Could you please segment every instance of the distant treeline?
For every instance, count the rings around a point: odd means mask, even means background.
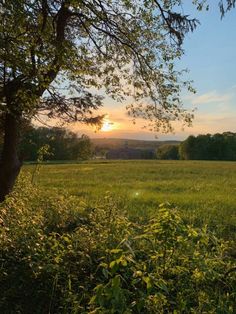
[[[44,158],[47,160],[85,160],[91,158],[93,154],[93,146],[88,136],[83,135],[79,138],[76,133],[71,132],[64,128],[54,127],[53,128],[41,127],[38,128],[30,127],[25,133],[23,137],[19,146],[20,154],[23,160],[30,161],[34,161],[38,159],[40,150],[43,147],[47,147],[47,151]]]
[[[179,152],[179,145],[167,144],[163,144],[165,145],[161,145],[157,150],[156,154],[156,158],[162,160],[176,160],[180,159]]]
[[[210,134],[194,136],[190,136],[184,141],[178,145],[163,145],[158,148],[157,153],[157,159],[164,159],[175,160],[179,159],[186,160],[229,160],[233,161],[236,160],[236,133],[229,132],[225,132],[221,134],[218,133],[213,135]]]
[[[147,149],[133,148],[126,147],[122,148],[116,149],[111,149],[107,151],[106,155],[106,159],[121,159],[125,160],[132,159],[156,159],[156,151],[152,149]]]
[[[138,146],[138,147],[135,147],[133,141],[131,140],[132,147],[129,147],[129,140],[118,139],[121,143],[119,148],[114,149],[114,143],[112,143],[117,141],[112,139],[110,147],[109,143],[105,145],[99,141],[92,141],[88,136],[84,135],[78,138],[77,134],[72,132],[65,128],[55,127],[50,128],[46,127],[34,127],[26,123],[22,131],[23,135],[20,143],[19,144],[19,155],[22,160],[27,161],[35,161],[39,159],[50,160],[85,160],[93,158],[122,159],[156,159],[156,149],[144,145],[144,144],[148,145],[149,141],[136,141]],[[0,155],[2,148],[2,141],[3,135],[0,131]],[[139,147],[140,143],[145,147]]]
[[[118,139],[124,143],[115,149],[112,141],[110,148],[108,142],[105,146],[96,142],[93,143],[88,136],[84,135],[79,137],[74,133],[64,128],[56,127],[49,128],[45,127],[40,127],[36,128],[28,125],[19,146],[19,153],[22,159],[26,161],[36,161],[39,157],[40,152],[42,147],[46,147],[44,154],[44,159],[49,160],[84,160],[92,158],[123,159],[149,159],[176,160],[180,159],[185,160],[236,160],[236,133],[229,132],[219,133],[212,135],[210,134],[194,136],[189,136],[186,140],[179,144],[157,143],[160,146],[151,148],[147,146],[140,147],[140,141],[137,141],[137,147],[135,147],[133,141],[131,147],[127,140]],[[2,144],[2,137],[0,133],[0,153]]]
[[[194,136],[189,136],[186,140],[182,142],[179,148],[179,155],[180,159],[191,160],[229,160],[233,161],[236,160],[236,133],[229,132],[225,132],[221,134],[218,133],[213,135],[210,134]]]

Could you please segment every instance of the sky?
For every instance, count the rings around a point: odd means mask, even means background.
[[[75,124],[70,128],[80,134],[84,133],[93,138],[97,137],[104,138],[123,138],[153,140],[157,136],[159,140],[182,140],[186,138],[190,135],[194,135],[229,131],[236,132],[236,23],[236,9],[230,10],[222,20],[221,18],[218,6],[218,0],[209,0],[210,11],[198,12],[192,6],[190,0],[186,0],[182,8],[182,12],[198,19],[201,23],[194,32],[187,35],[183,46],[185,53],[181,60],[177,65],[178,68],[188,68],[189,72],[186,78],[193,80],[193,85],[197,92],[196,94],[189,94],[183,91],[182,96],[184,107],[189,109],[196,108],[192,127],[183,129],[180,125],[176,125],[174,134],[155,134],[142,128],[145,123],[139,121],[134,125],[130,117],[127,116],[125,108],[126,103],[115,103],[110,99],[106,97],[104,104],[103,112],[107,114],[107,118],[103,129],[95,133],[93,128]]]

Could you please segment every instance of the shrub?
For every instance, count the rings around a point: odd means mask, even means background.
[[[174,209],[161,205],[158,209],[156,215],[145,224],[138,221],[132,222],[123,211],[116,208],[116,203],[107,195],[96,208],[92,208],[72,197],[60,195],[47,195],[30,184],[29,179],[21,178],[14,192],[0,207],[0,214],[2,227],[0,233],[0,260],[2,272],[0,274],[0,313],[233,313],[236,300],[236,287],[235,266],[228,255],[228,243],[218,239],[205,227],[198,229],[185,223]]]

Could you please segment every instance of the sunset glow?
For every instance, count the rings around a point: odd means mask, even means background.
[[[106,132],[112,131],[114,128],[114,123],[112,122],[107,118],[105,118],[103,122],[103,124],[101,128],[101,131]]]

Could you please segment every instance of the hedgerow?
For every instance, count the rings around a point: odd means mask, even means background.
[[[230,243],[217,238],[207,227],[197,228],[183,221],[176,210],[165,204],[160,205],[155,215],[148,220],[133,221],[124,210],[118,208],[114,200],[108,195],[101,198],[101,202],[95,208],[81,202],[76,198],[68,195],[49,194],[32,185],[28,177],[21,177],[14,191],[0,207],[0,270],[0,313],[7,313],[209,313],[234,313],[236,301],[236,263],[230,255]]]

